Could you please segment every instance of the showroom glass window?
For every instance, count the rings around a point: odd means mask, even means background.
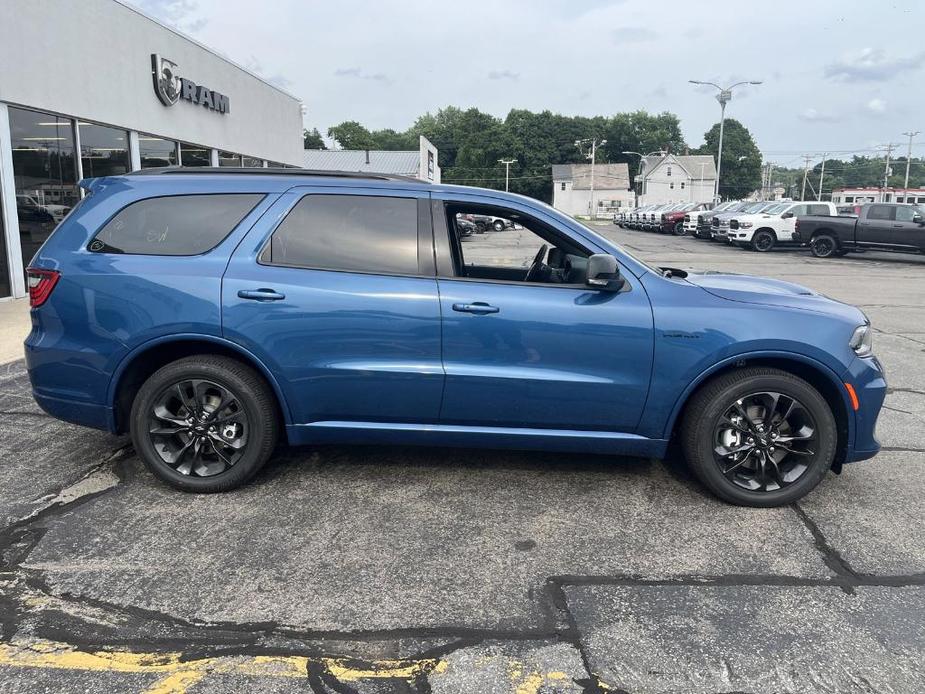
[[[71,120],[47,113],[9,107],[14,181],[23,265],[27,266],[32,257],[56,226],[79,200],[73,124]]]
[[[218,155],[220,167],[241,167],[241,156],[230,152],[219,151]]]
[[[86,178],[119,175],[130,171],[130,160],[128,146],[128,134],[124,130],[80,121],[78,125],[81,153],[82,175]]]
[[[174,166],[178,164],[177,149],[177,142],[148,135],[139,135],[139,148],[141,167],[142,169],[155,167]]]
[[[0,297],[6,297],[11,296],[11,281],[7,259],[6,244],[6,236],[4,226],[3,217],[2,196],[0,196]]]
[[[206,167],[211,166],[211,150],[200,146],[186,143],[181,143],[180,148],[182,166],[187,167]]]

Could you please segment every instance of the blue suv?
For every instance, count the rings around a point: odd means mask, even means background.
[[[46,412],[63,420],[115,432],[130,432],[137,452],[154,474],[178,489],[195,492],[225,491],[245,483],[265,464],[278,443],[418,444],[578,451],[661,458],[675,442],[700,480],[718,496],[737,505],[770,506],[789,503],[814,489],[828,470],[876,455],[875,422],[887,388],[881,367],[871,352],[871,327],[862,312],[797,285],[775,280],[649,266],[583,225],[536,200],[492,190],[430,184],[397,177],[279,169],[167,169],[82,181],[86,195],[37,253],[28,272],[33,327],[24,347],[35,399]],[[461,221],[474,214],[504,222],[475,235]]]

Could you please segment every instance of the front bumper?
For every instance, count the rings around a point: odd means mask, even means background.
[[[882,366],[874,356],[865,358],[856,358],[849,368],[847,380],[853,387],[858,399],[858,408],[854,413],[854,435],[846,453],[845,462],[855,462],[868,459],[876,455],[882,447],[876,436],[876,423],[886,395],[887,385]]]

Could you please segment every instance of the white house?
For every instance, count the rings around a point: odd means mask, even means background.
[[[640,197],[639,204],[644,205],[680,202],[709,202],[713,200],[716,175],[714,159],[711,155],[689,155],[683,156],[669,153],[663,156],[648,156],[642,158],[640,172],[635,179],[640,185]]]
[[[441,183],[441,170],[438,164],[438,149],[425,137],[419,135],[419,150],[396,151],[386,150],[305,150],[303,154],[303,164],[304,168],[313,170],[394,174],[411,177],[434,183]]]
[[[552,166],[553,192],[553,207],[569,215],[590,216],[592,207],[591,164],[561,164]],[[635,203],[635,196],[630,186],[628,166],[625,162],[616,164],[595,164],[594,169],[594,185],[593,198],[595,212],[593,216],[606,216],[612,214],[621,208],[632,207]]]

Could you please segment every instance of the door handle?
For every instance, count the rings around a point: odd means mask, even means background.
[[[497,313],[501,310],[498,307],[492,306],[484,302],[475,302],[471,303],[454,303],[452,306],[453,310],[459,312],[465,312],[480,315]]]
[[[260,289],[248,290],[240,290],[236,293],[239,298],[260,301],[276,301],[285,299],[285,294],[277,292],[275,290],[267,288],[258,288]]]
[[[904,225],[902,224],[893,224],[892,227],[895,228],[904,228]]]

